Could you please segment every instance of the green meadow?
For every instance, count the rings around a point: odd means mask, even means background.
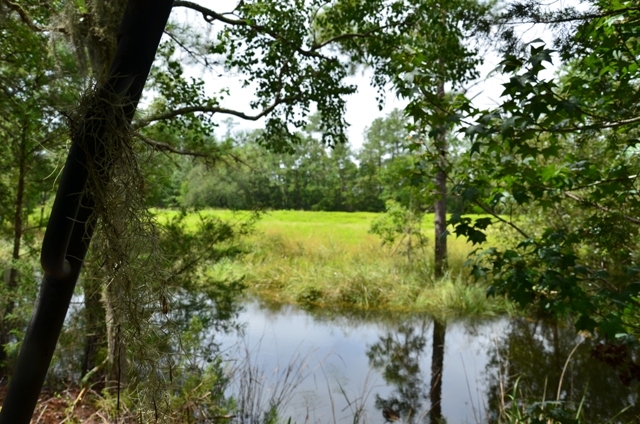
[[[399,311],[423,311],[439,317],[493,315],[510,309],[503,299],[486,298],[486,286],[473,280],[464,264],[474,247],[462,240],[449,236],[449,269],[445,277],[437,281],[433,279],[433,215],[426,215],[421,228],[429,239],[426,245],[412,248],[410,260],[403,245],[383,246],[379,236],[369,233],[371,223],[380,213],[355,212],[272,211],[261,213],[255,225],[255,231],[243,241],[245,254],[235,260],[215,265],[209,271],[221,277],[243,278],[248,294],[270,301],[296,304],[307,307],[381,309]],[[222,219],[240,222],[252,218],[250,213],[219,210],[206,210],[188,215],[187,220],[195,228],[199,214],[216,216]],[[177,212],[163,211],[159,214],[161,220]]]

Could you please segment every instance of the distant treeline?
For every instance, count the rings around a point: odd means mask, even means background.
[[[220,159],[210,163],[186,159],[177,172],[169,178],[156,178],[157,188],[153,201],[155,206],[204,207],[238,209],[281,209],[335,211],[385,211],[385,200],[393,199],[405,204],[420,201],[426,211],[430,209],[428,176],[407,175],[406,170],[415,170],[414,161],[425,159],[408,149],[409,137],[401,113],[395,110],[388,117],[376,119],[366,131],[364,145],[356,152],[347,144],[326,146],[314,137],[313,130],[300,134],[299,142],[286,152],[273,152],[255,142],[256,136],[252,133],[229,136],[225,142],[219,144]],[[459,202],[452,196],[448,201],[453,211]]]

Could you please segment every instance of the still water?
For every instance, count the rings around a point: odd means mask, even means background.
[[[252,382],[255,403],[268,404],[269,399],[283,399],[278,416],[299,423],[382,423],[392,420],[405,423],[476,423],[497,422],[501,406],[510,406],[515,383],[518,401],[560,400],[578,407],[581,401],[583,422],[603,423],[628,408],[610,422],[640,422],[639,389],[637,382],[626,388],[614,371],[592,358],[593,341],[577,336],[571,327],[517,319],[462,320],[439,323],[424,315],[396,316],[303,310],[292,306],[266,306],[254,302],[246,305],[239,318],[246,326],[241,341],[228,335],[223,342],[223,349],[230,358],[248,357],[254,371],[244,380]],[[565,369],[560,388],[560,378]]]

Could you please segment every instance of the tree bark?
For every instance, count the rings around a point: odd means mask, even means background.
[[[435,249],[435,278],[442,278],[447,267],[447,240],[446,217],[447,210],[446,201],[447,194],[446,179],[446,167],[447,153],[446,128],[442,127],[436,138],[436,147],[438,155],[437,160],[437,166],[438,170],[435,177],[436,193],[436,199],[434,205]],[[440,101],[444,98],[444,82],[439,82],[437,96]]]

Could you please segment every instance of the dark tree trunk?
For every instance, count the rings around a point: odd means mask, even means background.
[[[446,180],[447,140],[446,142],[446,130],[443,126],[437,136],[436,141],[436,147],[438,155],[437,162],[437,166],[438,170],[435,178],[436,188],[436,200],[434,205],[435,249],[435,278],[442,278],[447,267],[447,242],[446,215],[447,211],[446,202],[447,193]],[[438,89],[438,100],[444,98],[444,84],[439,82]]]
[[[104,149],[101,145],[101,134],[106,134],[108,114],[98,106],[89,110],[78,124],[78,132],[73,135],[73,141],[65,167],[44,238],[41,259],[44,275],[36,307],[23,342],[12,378],[0,414],[0,424],[29,424],[48,370],[94,228],[94,224],[91,220],[93,205],[90,193],[84,193],[88,178],[88,166],[90,162],[99,163],[104,162],[99,156]],[[118,34],[118,48],[106,82],[100,88],[97,95],[117,96],[121,98],[122,125],[127,125],[133,117],[173,4],[173,0],[130,0],[127,5]]]
[[[433,341],[431,369],[431,380],[430,403],[429,419],[431,424],[435,424],[444,423],[441,404],[442,394],[442,383],[446,328],[445,324],[435,319],[433,331]]]

